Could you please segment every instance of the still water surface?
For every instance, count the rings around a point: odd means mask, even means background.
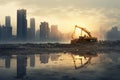
[[[118,52],[114,52],[110,51],[112,52],[99,52],[91,54],[71,53],[49,53],[39,54],[21,55],[4,55],[0,56],[0,80],[120,80],[120,53]]]

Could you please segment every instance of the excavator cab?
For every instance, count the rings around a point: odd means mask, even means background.
[[[85,28],[77,26],[76,24],[74,30],[74,31],[72,35],[72,37],[71,44],[75,44],[84,43],[93,43],[97,42],[97,38],[96,37],[92,37],[92,36],[89,31],[88,32]],[[77,38],[74,38],[75,32],[77,28],[81,29],[81,36],[80,34],[79,38],[75,39]],[[87,35],[82,36],[82,31],[84,31]]]

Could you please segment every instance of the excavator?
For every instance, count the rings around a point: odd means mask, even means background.
[[[91,61],[93,57],[97,57],[98,56],[96,52],[92,52],[94,53],[89,54],[91,53],[87,53],[86,55],[86,53],[82,55],[78,54],[71,54],[72,60],[73,58],[74,67],[76,70],[79,69],[86,67],[91,64]],[[80,62],[78,66],[77,63],[77,59],[73,56],[76,55],[80,57],[84,57],[83,58],[79,58],[79,59]]]
[[[72,60],[73,58],[74,67],[75,69],[79,69],[84,67],[90,64],[90,62],[92,58],[91,55],[88,59],[88,61],[84,55],[84,58],[86,60],[87,60],[84,64],[82,58],[80,60],[81,64],[80,62],[80,66],[78,66],[76,65],[76,61],[73,55],[71,53]]]
[[[97,42],[97,38],[96,37],[92,37],[91,33],[89,31],[82,27],[75,25],[74,32],[72,33],[72,37],[71,44],[75,44],[84,43],[93,43]],[[81,29],[81,33],[79,37],[80,38],[75,39],[77,38],[74,38],[75,33],[77,28],[80,29]],[[82,31],[83,31],[88,35],[86,36],[87,35],[82,36]]]

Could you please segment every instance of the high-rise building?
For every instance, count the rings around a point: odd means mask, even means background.
[[[3,25],[2,24],[1,28],[0,32],[1,30],[0,34],[1,33],[0,37],[1,35],[1,40],[3,41],[7,41],[11,39],[12,37],[12,27],[7,27]]]
[[[112,41],[116,40],[120,40],[120,32],[118,28],[119,27],[114,26],[116,27],[112,27],[112,29],[107,32],[106,37],[107,40],[114,40]]]
[[[56,25],[51,25],[51,36],[50,36],[52,41],[57,41],[59,37],[58,33],[59,35],[58,26]]]
[[[30,22],[31,34],[31,39],[34,40],[35,38],[35,20],[36,19],[32,18],[31,17]]]
[[[5,26],[7,27],[11,27],[11,20],[10,16],[6,16],[5,19]]]
[[[2,26],[0,24],[0,42],[2,38]]]
[[[36,32],[36,40],[39,41],[40,39],[40,32],[39,28]]]
[[[48,41],[49,39],[49,37],[50,31],[48,22],[41,22],[40,29],[40,40],[43,41]]]
[[[4,32],[3,35],[4,33],[3,37],[4,36],[6,40],[10,40],[12,36],[12,29],[11,24],[11,20],[10,16],[6,16],[5,19],[5,27],[2,28],[4,28]]]
[[[17,38],[20,40],[26,40],[27,36],[27,23],[26,14],[26,10],[24,9],[19,9],[21,10],[17,10]]]
[[[32,32],[31,34],[31,28],[27,28],[27,37],[28,41],[31,41],[31,36]]]

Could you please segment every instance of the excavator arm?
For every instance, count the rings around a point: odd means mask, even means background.
[[[80,27],[76,25],[75,26],[74,31],[72,35],[72,39],[74,39],[74,35],[77,28],[81,29],[83,31],[88,34],[89,37],[92,37],[89,31],[82,27]]]
[[[73,55],[71,53],[71,57],[72,57],[75,69],[80,69],[90,64],[90,62],[92,58],[93,57],[89,57],[89,59],[83,64],[81,59],[81,65],[79,66],[76,65],[76,61]]]
[[[75,27],[72,35],[70,36],[72,37],[71,44],[75,44],[84,43],[92,43],[97,42],[97,38],[96,37],[92,37],[91,33],[89,31],[82,27],[80,27],[76,25],[75,26]],[[81,33],[79,37],[80,38],[75,38],[75,33],[77,28],[80,29],[81,29]],[[89,36],[82,36],[82,31],[83,31]]]

